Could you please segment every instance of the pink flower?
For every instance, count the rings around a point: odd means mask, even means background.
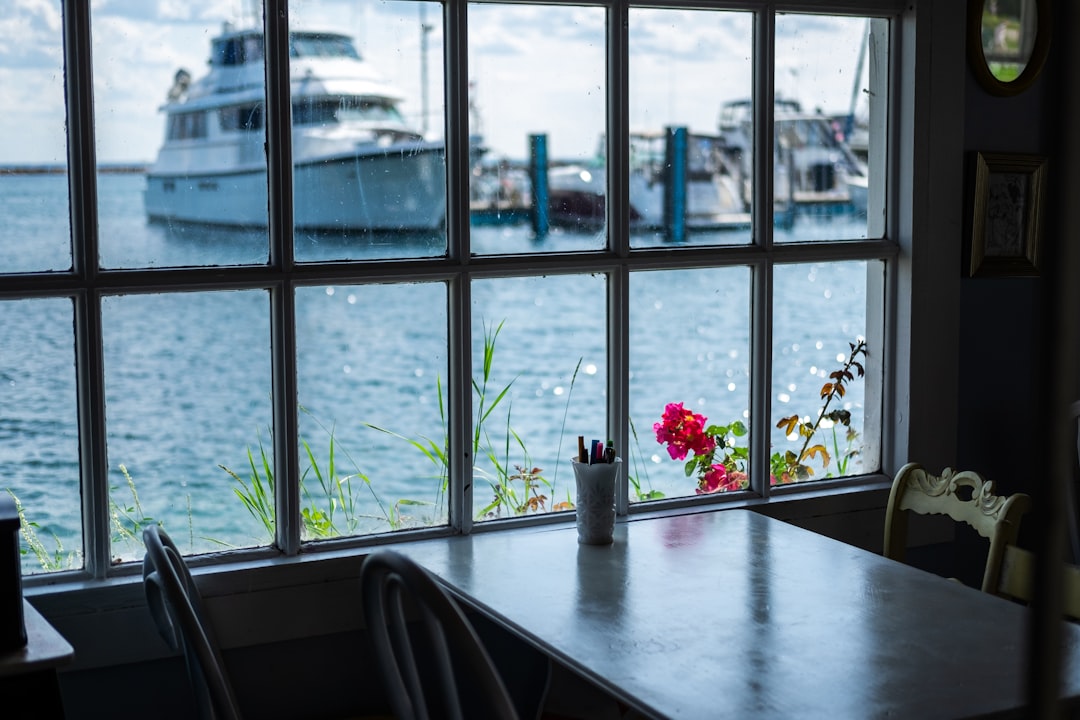
[[[725,466],[721,464],[716,464],[711,466],[709,470],[705,472],[699,484],[697,494],[707,494],[725,490],[728,483],[728,476]]]
[[[672,459],[679,460],[685,459],[689,451],[697,455],[702,455],[712,451],[716,446],[715,439],[705,433],[705,417],[684,408],[683,403],[670,403],[665,408],[661,422],[654,424],[654,430],[658,444],[668,444],[668,452]]]
[[[737,470],[729,472],[723,464],[717,464],[712,466],[705,473],[696,490],[696,494],[709,494],[719,492],[728,492],[741,490],[746,486],[747,477],[745,473]]]

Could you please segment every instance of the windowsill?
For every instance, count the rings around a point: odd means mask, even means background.
[[[374,547],[442,536],[428,532],[372,537],[363,545],[314,551],[292,558],[267,555],[192,569],[214,621],[223,647],[233,648],[361,630],[358,579],[362,558]],[[73,670],[143,661],[168,656],[146,611],[139,563],[131,563],[123,576],[100,581],[82,580],[48,582],[46,577],[26,579],[24,591],[27,598],[77,649]],[[881,474],[854,481],[777,492],[768,500],[753,497],[735,498],[720,504],[695,504],[633,512],[619,522],[633,522],[646,518],[747,508],[812,529],[815,519],[834,518],[837,527],[861,525],[852,535],[858,545],[859,533],[881,540],[881,521],[889,490],[890,480]],[[507,528],[505,522],[476,525],[474,533],[496,531],[521,536],[573,523],[573,515],[567,512],[564,517]]]
[[[793,520],[822,515],[830,515],[883,507],[889,491],[890,478],[876,473],[855,481],[822,482],[811,488],[794,485],[772,490],[773,494],[769,499],[749,495],[717,503],[693,503],[691,499],[652,503],[655,507],[631,506],[630,514],[619,519],[628,522],[648,518],[746,508],[785,520]],[[446,536],[442,528],[415,532],[387,534],[373,537],[364,543],[336,549],[316,550],[292,558],[270,555],[271,551],[253,551],[252,556],[267,555],[221,564],[200,566],[196,559],[192,573],[198,576],[205,595],[217,595],[278,586],[288,586],[314,579],[312,571],[325,565],[330,578],[336,578],[333,567],[363,557],[372,547]],[[73,594],[91,596],[111,590],[122,596],[124,587],[135,585],[141,590],[142,580],[139,563],[130,563],[130,569],[123,575],[100,581],[84,579],[51,581],[48,575],[23,576],[24,594],[45,605],[58,608],[63,605],[61,597]],[[562,513],[561,517],[539,516],[532,523],[519,520],[485,522],[474,526],[473,533],[493,532],[526,533],[573,522],[573,513]],[[260,575],[269,570],[283,570],[282,583],[252,582],[250,575]],[[296,568],[295,575],[286,575],[283,568]],[[73,605],[86,606],[81,600]]]

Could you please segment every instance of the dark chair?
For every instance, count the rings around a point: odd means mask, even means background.
[[[379,550],[367,556],[361,569],[361,586],[364,615],[391,707],[398,720],[426,720],[431,717],[445,717],[460,720],[466,717],[481,717],[492,720],[515,719],[518,715],[504,683],[474,628],[455,601],[426,570],[401,554],[387,550]]]
[[[1080,476],[1076,473],[1080,465],[1080,400],[1070,405],[1070,414],[1076,426],[1077,436],[1076,444],[1077,454],[1077,463],[1073,467],[1073,471],[1066,486],[1066,504],[1068,516],[1069,548],[1073,563],[1080,564],[1080,511],[1080,504],[1077,497],[1077,487],[1080,482]]]
[[[241,720],[240,705],[226,669],[212,625],[205,610],[202,599],[182,555],[163,528],[152,526],[144,529],[143,536],[146,552],[143,565],[144,586],[149,609],[160,633],[171,649],[182,652],[200,718],[207,720]],[[345,712],[343,716],[357,720],[390,720],[384,714],[355,714]]]
[[[164,530],[154,524],[143,531],[146,553],[143,564],[144,587],[149,608],[160,634],[173,650],[182,650],[190,680],[201,717],[216,720],[239,720],[240,712],[233,689],[228,679],[212,626],[208,623],[200,594],[181,554]]]

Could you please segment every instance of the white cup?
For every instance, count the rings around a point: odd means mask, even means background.
[[[615,518],[615,490],[618,470],[621,466],[621,459],[617,458],[611,463],[581,463],[576,460],[572,462],[576,483],[576,518],[579,543],[597,545],[612,543]]]

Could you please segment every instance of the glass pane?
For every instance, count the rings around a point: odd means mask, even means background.
[[[774,136],[774,215],[778,242],[814,240],[867,238],[870,227],[876,230],[881,218],[884,177],[884,109],[888,100],[882,56],[887,38],[887,22],[858,17],[835,17],[790,14],[776,17],[775,131]],[[868,225],[868,208],[875,208],[875,222]]]
[[[27,272],[71,269],[71,248],[66,167],[66,125],[61,17],[59,3],[5,4],[4,19],[6,30],[0,48],[0,94],[4,108],[0,119],[0,196],[0,272]]]
[[[142,557],[141,527],[153,522],[161,522],[185,554],[270,544],[273,500],[266,516],[244,505],[237,492],[250,493],[254,482],[269,483],[264,473],[253,482],[251,466],[261,469],[264,456],[272,459],[269,301],[263,290],[106,297],[102,306],[111,519],[113,560],[134,560]]]
[[[472,131],[483,149],[473,170],[470,192],[473,211],[472,247],[476,254],[597,249],[604,247],[606,179],[602,154],[606,104],[605,11],[599,7],[566,7],[486,4],[469,4],[469,65],[471,89]],[[546,187],[548,200],[533,200],[542,197]]]
[[[606,283],[603,275],[570,275],[482,280],[473,283],[473,322],[474,512],[477,520],[573,509],[575,490],[571,458],[577,454],[577,436],[604,440],[608,419],[606,413]]]
[[[629,202],[634,246],[653,246],[667,242],[702,244],[741,244],[749,242],[752,177],[749,125],[725,126],[717,120],[728,103],[748,106],[752,88],[752,15],[748,13],[631,8],[629,18],[630,69],[630,177]]]
[[[99,193],[100,259],[104,267],[196,266],[265,263],[268,257],[264,105],[264,70],[261,55],[261,7],[244,16],[206,18],[196,8],[154,4],[96,3],[92,10],[95,106]],[[243,122],[233,122],[242,111]]]
[[[296,293],[299,401],[300,405],[301,461],[303,520],[304,539],[379,532],[448,522],[446,449],[447,369],[447,298],[445,285],[438,283],[413,284],[300,288]]]
[[[784,265],[775,267],[774,278],[777,299],[774,314],[772,469],[773,483],[785,483],[859,474],[877,470],[877,459],[861,452],[865,444],[878,445],[877,438],[864,438],[866,382],[859,369],[866,366],[866,352],[881,355],[881,340],[867,340],[867,274],[871,267],[880,268],[879,263],[855,262]]]
[[[750,301],[750,270],[744,267],[713,269],[639,272],[630,275],[630,394],[631,446],[628,468],[631,502],[742,489],[747,485],[746,451],[749,436],[744,430],[749,421]],[[710,447],[702,432],[711,425],[723,429]],[[697,417],[689,423],[672,423],[669,419],[686,411]],[[701,464],[688,477],[683,467],[696,458]]]
[[[24,574],[82,568],[83,541],[81,515],[72,303],[67,299],[34,299],[0,302],[0,399],[0,479],[0,491],[12,494],[24,515],[21,563]]]
[[[304,0],[290,4],[293,146],[295,195],[296,257],[301,260],[416,257],[445,254],[446,180],[442,70],[443,64],[441,4],[430,2],[341,3],[330,0]]]

